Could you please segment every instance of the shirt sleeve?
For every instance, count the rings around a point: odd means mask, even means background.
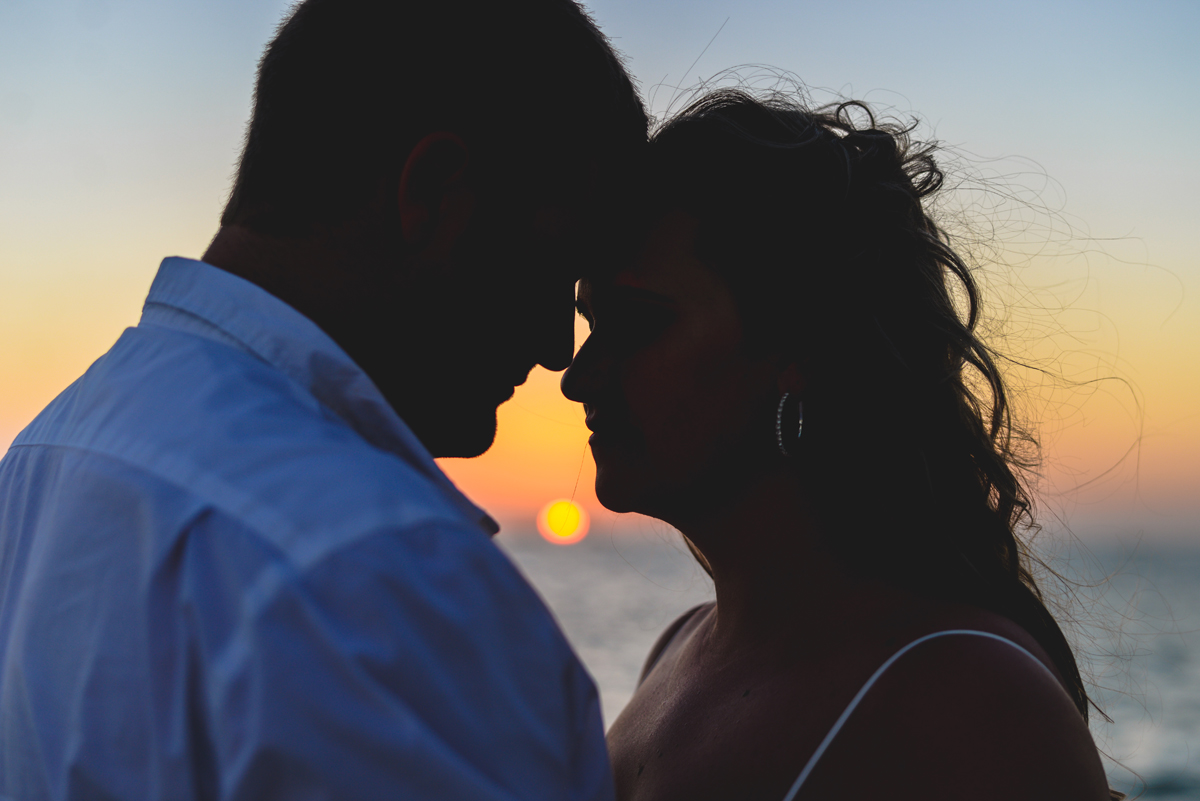
[[[195,618],[197,710],[193,763],[211,766],[208,778],[223,799],[469,799],[479,801],[612,801],[613,791],[595,686],[539,599],[507,559],[482,533],[456,521],[434,521],[416,527],[372,532],[303,571],[277,557],[263,541],[222,532],[193,532],[189,547],[185,602]]]

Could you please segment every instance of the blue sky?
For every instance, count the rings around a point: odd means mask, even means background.
[[[1121,480],[1127,502],[1138,484],[1170,486],[1173,499],[1200,480],[1200,327],[1198,238],[1200,162],[1195,138],[1200,119],[1200,2],[785,2],[774,0],[595,0],[589,6],[661,112],[676,86],[690,86],[736,64],[768,64],[799,76],[822,99],[851,95],[926,121],[922,131],[979,157],[1016,156],[995,169],[1028,173],[1013,185],[1032,200],[1018,245],[1037,248],[1048,224],[1067,236],[1012,275],[997,272],[989,279],[1012,298],[1031,286],[1048,302],[1026,314],[1022,348],[1037,350],[1032,331],[1057,327],[1051,345],[1068,342],[1073,353],[1057,362],[1084,378],[1103,370],[1131,379],[1133,394],[1106,390],[1049,415],[1059,462],[1097,464],[1112,462],[1135,440],[1145,445],[1140,465]],[[0,441],[5,442],[136,319],[142,298],[161,257],[199,255],[212,234],[229,186],[249,109],[256,61],[288,3],[267,0],[0,0],[0,340]],[[538,91],[538,75],[497,77]],[[1032,404],[1041,416],[1058,396]]]

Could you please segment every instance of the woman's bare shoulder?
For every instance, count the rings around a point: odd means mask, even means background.
[[[663,657],[668,648],[675,642],[677,638],[681,639],[714,608],[716,602],[708,602],[696,606],[688,610],[675,620],[664,630],[650,650],[638,679],[639,686]]]
[[[816,766],[800,798],[827,797],[834,786],[845,792],[845,778],[852,775],[865,786],[850,797],[884,797],[909,797],[898,788],[921,788],[913,797],[1009,801],[1014,798],[1065,801],[1105,801],[1109,798],[1103,767],[1086,723],[1058,679],[1018,640],[1032,638],[1007,636],[1007,626],[979,619],[976,628],[1006,639],[964,634],[940,636],[921,642],[895,661],[872,686]],[[872,771],[863,771],[863,754],[871,754]]]

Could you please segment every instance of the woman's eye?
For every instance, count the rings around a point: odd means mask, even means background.
[[[675,315],[672,311],[658,307],[636,306],[611,312],[603,318],[601,334],[613,349],[623,353],[649,344],[664,332],[674,320]]]

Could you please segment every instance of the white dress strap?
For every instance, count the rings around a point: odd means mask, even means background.
[[[976,630],[956,629],[935,632],[921,637],[909,643],[895,653],[880,666],[854,697],[810,758],[783,801],[793,801],[799,791],[820,758],[868,691],[891,665],[913,648],[931,639],[951,635],[971,635],[989,638],[1008,644],[1026,655],[1050,675],[1054,676],[1053,672],[1030,652],[1018,644],[998,635]]]

